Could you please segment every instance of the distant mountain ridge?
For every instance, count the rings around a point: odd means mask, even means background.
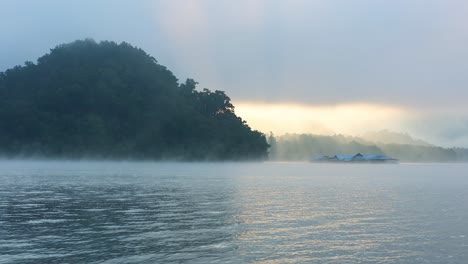
[[[419,139],[415,139],[406,133],[401,133],[395,132],[388,130],[381,130],[379,131],[374,131],[363,134],[360,138],[372,142],[376,144],[401,144],[405,145],[426,146],[435,146],[427,142]]]

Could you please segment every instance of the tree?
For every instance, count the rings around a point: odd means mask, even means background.
[[[60,45],[38,59],[36,64],[29,62],[22,66],[15,67],[0,74],[0,151],[8,155],[29,155],[40,153],[49,156],[96,156],[112,158],[130,157],[159,159],[170,158],[198,160],[205,159],[229,159],[266,158],[268,145],[263,134],[250,128],[235,112],[229,97],[222,91],[205,89],[201,91],[196,90],[197,82],[191,78],[180,84],[172,73],[144,51],[127,43],[97,42],[88,39]]]

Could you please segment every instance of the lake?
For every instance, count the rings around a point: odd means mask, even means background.
[[[358,164],[264,163],[189,163],[111,162],[21,161],[0,161],[0,263],[358,263],[468,263],[468,164],[396,164],[380,165]]]

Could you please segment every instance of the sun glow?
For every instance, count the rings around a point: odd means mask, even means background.
[[[385,129],[393,129],[397,131],[401,129],[403,120],[408,117],[409,113],[404,109],[392,106],[358,103],[360,104],[347,104],[335,105],[315,106],[295,104],[267,104],[243,102],[235,103],[236,109],[236,114],[243,118],[253,128],[266,133],[271,131],[276,134],[295,133],[308,133],[325,135],[334,134],[343,134],[354,135],[376,130]]]

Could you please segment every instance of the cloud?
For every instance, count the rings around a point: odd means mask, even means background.
[[[382,1],[360,0],[351,2],[335,1],[308,1],[304,0],[284,1],[241,0],[234,3],[227,1],[199,1],[195,2],[175,1],[158,2],[156,19],[168,34],[168,41],[174,45],[173,53],[178,55],[179,64],[176,69],[186,75],[196,76],[203,87],[226,90],[233,98],[240,100],[272,102],[295,102],[305,104],[340,104],[366,102],[378,104],[396,104],[420,107],[439,105],[447,107],[464,104],[464,98],[468,97],[468,77],[463,70],[468,68],[468,53],[465,48],[468,43],[467,18],[463,15],[468,9],[461,1]]]
[[[250,126],[266,133],[271,131],[277,134],[294,133],[303,133],[322,134],[326,135],[333,134],[343,134],[354,135],[361,134],[371,131],[386,129],[401,130],[401,124],[405,119],[410,117],[410,113],[404,109],[392,106],[365,104],[357,104],[323,105],[317,106],[294,104],[268,104],[258,103],[236,102],[236,113],[243,117]]]

